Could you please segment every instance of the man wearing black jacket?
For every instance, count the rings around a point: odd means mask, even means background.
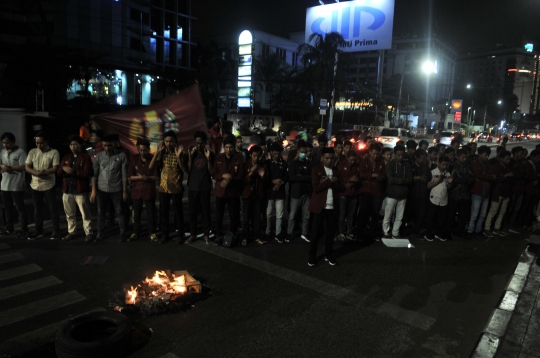
[[[276,217],[276,223],[275,238],[278,243],[283,243],[284,239],[281,234],[282,228],[281,229],[284,210],[285,198],[285,184],[288,180],[287,163],[281,156],[283,149],[282,144],[274,142],[270,147],[271,159],[267,164],[269,170],[270,182],[271,182],[268,188],[268,201],[266,214],[267,214],[266,236],[270,239],[271,229],[271,222],[272,218]]]
[[[310,213],[308,209],[312,190],[311,177],[311,173],[313,166],[311,162],[306,159],[307,145],[305,141],[299,140],[297,146],[298,150],[296,159],[291,162],[288,169],[288,173],[290,189],[290,207],[286,242],[292,241],[296,214],[301,208],[302,220],[302,229],[301,238],[309,243],[308,232]]]
[[[397,145],[394,149],[394,153],[395,159],[391,160],[386,166],[386,172],[388,180],[387,193],[387,202],[385,208],[385,213],[383,221],[383,232],[386,238],[399,238],[399,232],[403,217],[404,210],[407,200],[409,186],[413,181],[410,165],[403,160],[405,151],[405,147]],[[395,209],[395,218],[391,226],[391,220],[394,213]]]

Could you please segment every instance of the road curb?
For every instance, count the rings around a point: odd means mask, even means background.
[[[527,247],[520,257],[519,262],[511,278],[510,279],[498,305],[493,311],[480,337],[474,350],[471,354],[470,358],[488,358],[495,357],[500,344],[507,330],[508,326],[513,314],[528,277],[532,263],[534,262],[538,254],[529,252],[529,245]],[[535,224],[535,228],[531,234],[529,244],[536,244],[540,236],[540,224]]]

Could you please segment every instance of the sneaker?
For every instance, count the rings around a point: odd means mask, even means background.
[[[17,237],[17,238],[21,239],[23,238],[27,238],[28,236],[28,232],[23,230],[18,230],[20,231],[16,231],[15,233]]]
[[[308,260],[308,266],[312,267],[316,265],[316,260],[315,258],[311,258],[311,256]]]
[[[504,232],[500,230],[495,229],[492,233],[496,235],[504,237],[508,235]]]
[[[285,242],[289,243],[293,241],[293,238],[292,233],[291,235],[287,235],[285,239]]]
[[[506,230],[510,233],[516,234],[520,234],[520,231],[517,230],[513,228],[510,228]]]
[[[436,234],[434,237],[440,241],[446,241],[446,237],[445,239],[442,235],[440,236]]]
[[[156,233],[152,233],[150,236],[150,240],[153,242],[158,242],[159,240],[159,239]]]
[[[131,242],[136,240],[138,239],[138,235],[136,233],[132,233],[129,237],[127,241]]]
[[[28,236],[28,240],[35,240],[43,237],[43,234],[41,233],[37,233],[35,232],[29,235]]]
[[[393,237],[389,234],[391,233],[383,233],[383,234],[382,238],[386,239],[390,239]]]
[[[338,241],[342,241],[342,242],[346,240],[346,236],[343,234],[339,234],[338,237]]]
[[[277,235],[276,237],[275,235],[275,240],[279,243],[281,244],[285,241],[279,236],[281,235]]]
[[[325,257],[325,261],[326,261],[332,266],[338,265],[337,264],[337,263],[336,259],[332,256],[330,257]]]
[[[348,234],[346,237],[346,239],[351,241],[355,241],[357,240],[356,237],[352,234]]]
[[[392,234],[392,239],[399,240],[397,239],[402,239],[402,238],[398,236],[393,236]]]
[[[309,240],[306,235],[301,235],[301,239],[302,239],[307,242],[309,243],[310,242],[310,238]]]
[[[483,233],[483,235],[489,238],[492,238],[493,237],[493,233],[492,232],[488,230],[484,230]]]
[[[425,236],[424,234],[424,238],[427,242],[428,241],[432,242],[433,240],[433,236],[431,235],[426,234]]]

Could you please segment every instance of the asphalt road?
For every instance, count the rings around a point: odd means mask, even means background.
[[[124,244],[111,237],[103,242],[86,244],[80,238],[70,242],[18,240],[12,237],[0,237],[0,354],[13,354],[45,344],[53,335],[59,321],[96,309],[108,309],[109,302],[127,286],[135,284],[160,269],[187,270],[211,289],[212,294],[189,311],[138,318],[138,323],[153,330],[153,338],[143,347],[132,353],[131,357],[161,357],[170,352],[177,356],[228,357],[468,357],[517,264],[519,257],[526,245],[525,234],[489,239],[483,237],[445,242],[428,242],[411,239],[413,248],[389,248],[380,243],[363,244],[357,243],[335,244],[338,266],[332,267],[320,259],[316,267],[307,267],[308,244],[300,240],[287,244],[272,243],[268,245],[226,248],[206,245],[200,240],[191,245],[177,245],[173,242],[161,245],[144,240]],[[104,265],[80,265],[87,256],[107,256]],[[522,144],[531,151],[539,141],[509,143],[508,148]],[[38,356],[47,356],[44,349]]]

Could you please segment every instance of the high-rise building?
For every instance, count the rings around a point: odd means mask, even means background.
[[[149,104],[152,99],[152,92],[157,92],[157,76],[171,74],[180,74],[192,71],[191,58],[191,23],[195,20],[191,13],[191,0],[79,0],[22,2],[14,0],[0,1],[0,11],[3,24],[0,45],[4,49],[15,50],[28,47],[47,48],[54,51],[59,60],[73,61],[73,66],[86,66],[92,72],[89,85],[77,80],[68,92],[68,98],[87,86],[92,94],[100,97],[117,96],[120,103]],[[9,63],[10,51],[3,51],[0,55],[0,63]]]
[[[531,99],[533,94],[533,82],[535,75],[535,57],[534,53],[524,48],[507,48],[499,46],[496,47],[475,49],[464,52],[458,58],[456,82],[458,95],[468,99],[467,105],[471,105],[473,100],[475,108],[495,104],[499,101],[509,101],[513,95],[517,96],[518,102],[518,110],[523,114],[532,114],[534,110]]]

